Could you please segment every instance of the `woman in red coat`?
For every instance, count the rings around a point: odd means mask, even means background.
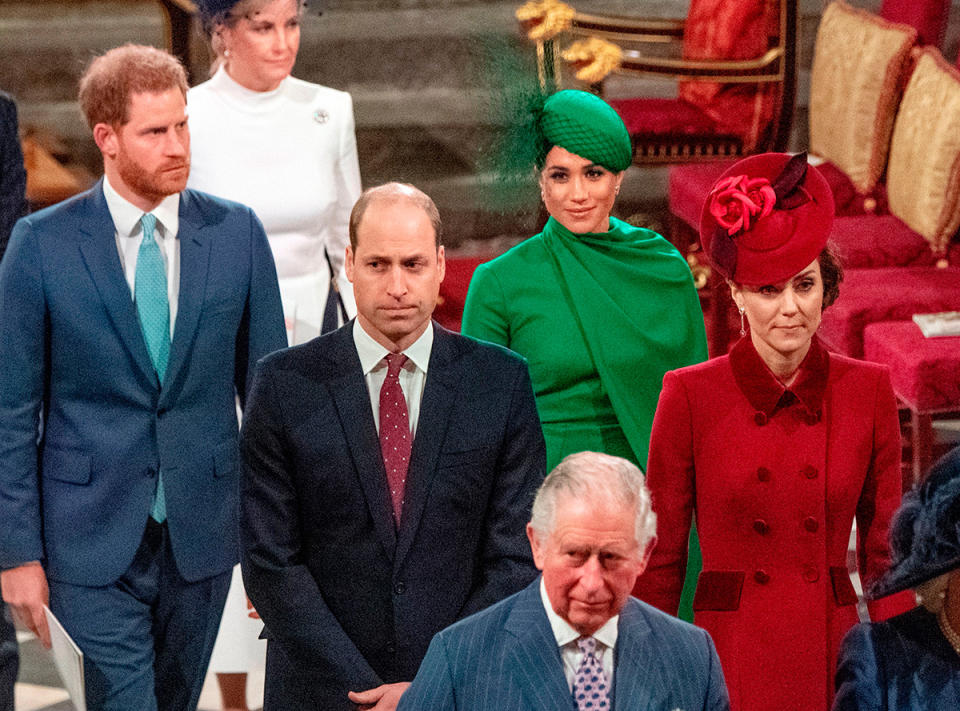
[[[718,650],[734,711],[816,711],[829,708],[838,647],[846,631],[858,621],[856,596],[847,571],[846,556],[853,518],[857,519],[859,572],[869,582],[888,567],[887,525],[901,498],[900,438],[896,404],[885,368],[828,353],[815,336],[823,310],[837,297],[842,270],[826,246],[834,209],[830,187],[815,168],[808,168],[805,155],[764,154],[742,160],[724,174],[708,198],[701,222],[701,241],[715,268],[729,280],[733,297],[751,330],[726,356],[666,374],[653,425],[647,475],[658,519],[658,543],[634,593],[669,613],[676,613],[685,573],[688,532],[694,512],[704,562],[694,601],[695,623],[709,630]],[[909,609],[913,601],[889,599],[870,604],[875,620]]]

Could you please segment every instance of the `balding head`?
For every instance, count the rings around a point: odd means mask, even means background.
[[[393,182],[367,189],[362,194],[352,209],[349,224],[349,236],[351,248],[356,251],[360,224],[370,205],[376,203],[390,203],[405,202],[416,206],[425,212],[433,228],[435,245],[438,249],[442,244],[442,224],[438,210],[434,202],[427,194],[410,184]]]

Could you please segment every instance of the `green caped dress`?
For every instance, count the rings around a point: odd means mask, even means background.
[[[527,358],[547,447],[548,472],[567,454],[590,449],[624,457],[645,470],[651,426],[665,372],[706,360],[707,350],[703,317],[689,268],[680,253],[662,236],[611,217],[609,232],[574,234],[551,217],[540,233],[476,269],[470,285],[463,315],[462,332],[509,348]]]

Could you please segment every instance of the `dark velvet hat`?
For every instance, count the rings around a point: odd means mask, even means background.
[[[906,494],[892,521],[890,535],[892,561],[888,571],[868,589],[868,598],[875,599],[911,588],[960,567],[960,446],[933,464],[924,482]]]
[[[744,158],[725,171],[712,188],[701,213],[700,236],[704,252],[717,271],[725,278],[742,285],[757,286],[781,282],[795,275],[816,259],[825,246],[832,226],[834,211],[833,194],[827,182],[816,168],[808,165],[805,154],[764,153]]]

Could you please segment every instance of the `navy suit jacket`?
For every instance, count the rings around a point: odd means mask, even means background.
[[[544,477],[545,449],[526,362],[508,350],[448,332],[434,323],[434,338],[411,456],[400,527],[396,530],[371,403],[353,338],[353,322],[332,333],[269,357],[259,365],[243,427],[242,565],[247,592],[266,624],[268,639],[265,709],[353,709],[346,693],[413,678],[432,636],[442,628],[523,588],[536,574],[524,533],[534,493]]]
[[[7,569],[31,560],[43,560],[49,578],[76,585],[101,586],[112,583],[126,571],[142,538],[160,470],[164,479],[170,538],[177,566],[184,579],[195,581],[228,570],[238,560],[238,434],[235,393],[243,400],[255,361],[286,343],[276,274],[269,246],[258,219],[249,208],[190,190],[181,193],[179,212],[180,274],[179,303],[165,383],[161,387],[150,360],[117,249],[114,226],[99,182],[92,190],[18,221],[0,268],[0,565]]]
[[[541,599],[538,579],[524,590],[494,606],[437,633],[415,679],[402,698],[397,711],[575,711],[575,704],[563,670],[561,655]],[[619,616],[612,695],[615,711],[708,711],[729,710],[729,702],[720,662],[708,633],[666,614],[634,598],[629,598]]]
[[[879,623],[864,623],[851,628],[844,639],[839,658],[836,678],[837,692],[833,707],[834,711],[941,711],[960,708],[960,656],[953,650],[940,630],[936,617],[921,606],[908,612]]]

